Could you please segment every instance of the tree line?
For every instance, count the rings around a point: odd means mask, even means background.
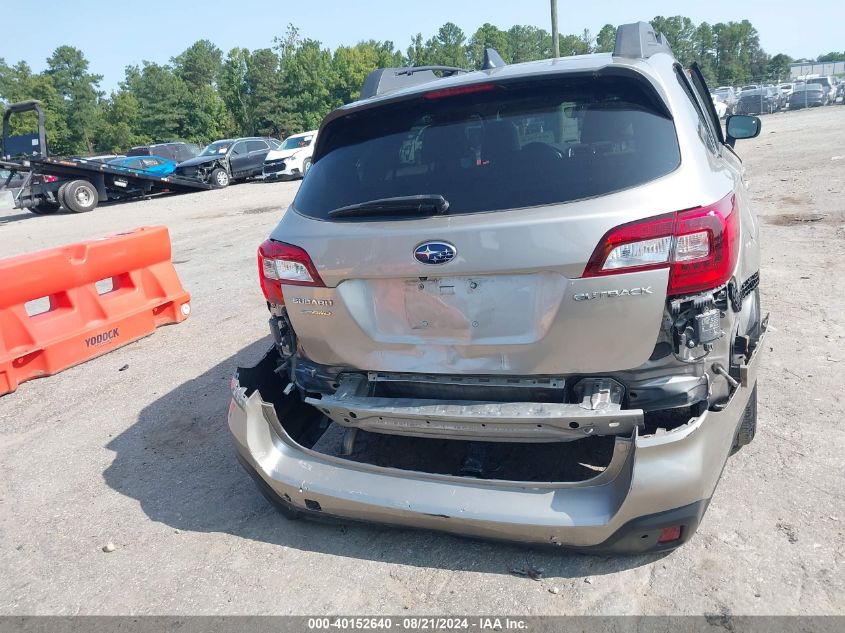
[[[303,37],[293,24],[266,49],[233,48],[226,54],[208,39],[197,41],[165,65],[146,61],[126,68],[124,80],[107,96],[99,87],[103,77],[93,73],[81,49],[60,45],[50,57],[45,70],[36,74],[24,60],[10,66],[0,57],[0,101],[7,103],[38,98],[45,106],[51,153],[70,155],[126,151],[131,146],[152,142],[181,139],[203,144],[222,137],[259,135],[279,137],[315,128],[330,110],[355,99],[366,76],[374,68],[435,64],[479,69],[485,47],[494,47],[510,64],[552,57],[552,36],[548,31],[530,25],[516,25],[505,31],[487,22],[469,36],[449,21],[428,39],[417,33],[403,53],[390,41],[369,40],[330,50],[316,40]],[[651,22],[657,31],[664,33],[681,64],[698,61],[710,85],[735,85],[762,78],[775,81],[788,77],[792,58],[782,53],[770,56],[760,46],[758,32],[749,21],[697,25],[685,16],[655,17]],[[561,56],[613,51],[615,27],[607,23],[595,36],[588,31],[560,36]],[[818,59],[845,58],[845,53],[830,52]]]

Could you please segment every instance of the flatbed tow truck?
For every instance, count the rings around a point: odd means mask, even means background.
[[[39,102],[32,100],[9,105],[4,112],[2,122],[2,152],[0,156],[0,170],[11,172],[7,178],[0,178],[0,206],[28,210],[37,214],[53,214],[61,207],[76,213],[91,211],[101,202],[143,197],[158,193],[182,193],[213,189],[212,185],[193,179],[170,175],[164,177],[129,168],[112,166],[99,161],[81,158],[63,158],[50,156],[47,147],[44,112]],[[20,114],[32,111],[37,114],[38,128],[36,133],[12,136],[10,132],[10,119],[13,114]],[[16,173],[22,175],[24,180],[15,186],[10,185]]]

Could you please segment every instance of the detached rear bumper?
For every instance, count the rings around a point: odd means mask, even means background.
[[[613,456],[606,470],[588,481],[537,483],[474,479],[385,468],[325,455],[298,445],[283,428],[273,405],[263,401],[258,390],[252,391],[249,385],[236,383],[229,411],[229,424],[238,456],[266,494],[286,507],[302,513],[444,531],[464,535],[539,544],[552,544],[599,552],[638,552],[671,549],[691,538],[717,485],[755,380],[760,345],[743,373],[742,381],[722,411],[708,411],[676,430],[652,436],[617,437]],[[657,543],[662,528],[683,525],[680,539],[664,544]]]

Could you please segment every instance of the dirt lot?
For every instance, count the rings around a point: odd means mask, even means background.
[[[232,455],[225,423],[229,378],[235,366],[258,358],[266,345],[266,317],[256,275],[255,247],[267,235],[296,191],[297,183],[237,185],[224,190],[103,207],[85,216],[0,212],[0,255],[12,255],[143,225],[166,224],[171,230],[175,266],[194,299],[190,320],[59,375],[27,383],[0,401],[0,614],[440,613],[585,614],[687,613],[738,614],[845,614],[845,479],[842,413],[845,375],[845,106],[765,116],[762,136],[738,146],[747,163],[763,235],[762,293],[772,326],[760,375],[760,420],[756,442],[730,460],[701,529],[689,544],[669,555],[611,559],[464,540],[439,534],[285,521],[261,498]],[[539,582],[509,574],[528,565],[545,570]],[[117,547],[111,554],[100,550],[109,541]]]

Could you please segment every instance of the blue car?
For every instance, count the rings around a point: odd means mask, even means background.
[[[145,172],[157,176],[167,176],[174,172],[178,162],[159,156],[131,156],[114,159],[106,163],[111,166]]]

